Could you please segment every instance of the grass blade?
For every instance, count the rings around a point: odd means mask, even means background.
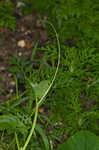
[[[46,150],[50,150],[50,147],[48,139],[44,131],[39,124],[36,124],[36,128],[35,126],[36,131],[40,134],[44,143],[45,149]]]

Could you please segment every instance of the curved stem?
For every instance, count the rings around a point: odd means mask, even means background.
[[[41,105],[44,100],[44,99],[48,93],[52,86],[56,78],[57,73],[58,73],[60,62],[60,44],[59,40],[58,35],[55,28],[52,23],[51,23],[48,21],[46,21],[53,29],[55,33],[57,41],[58,47],[58,53],[59,51],[58,58],[58,62],[57,66],[56,71],[52,80],[48,88],[41,98],[39,102],[37,102],[37,97],[36,100],[36,108],[34,108],[33,113],[32,112],[31,117],[34,113],[35,112],[34,120],[32,126],[30,133],[23,147],[19,148],[19,147],[18,145],[18,150],[20,149],[21,150],[26,150],[27,145],[28,145],[34,131],[34,130],[36,123],[37,119],[38,111],[39,106]],[[17,141],[17,146],[18,144],[18,139]],[[32,86],[31,82],[30,85]],[[17,140],[17,135],[16,138]]]
[[[23,148],[20,149],[25,150],[26,150],[27,145],[28,145],[34,131],[35,126],[36,124],[38,112],[38,106],[37,97],[36,100],[36,107],[34,119],[30,133],[23,147]]]
[[[51,22],[47,21],[44,21],[47,23],[51,26],[55,33],[57,41],[58,47],[58,53],[59,51],[58,58],[58,62],[57,66],[56,71],[53,78],[51,83],[50,83],[49,87],[41,98],[39,102],[38,103],[39,107],[41,105],[44,99],[48,93],[52,86],[56,78],[56,74],[57,75],[60,63],[60,44],[57,32],[55,28]]]
[[[43,103],[44,99],[48,93],[52,86],[56,78],[57,73],[58,73],[60,62],[60,51],[61,47],[60,49],[60,44],[57,31],[56,30],[52,23],[48,21],[42,21],[48,23],[52,28],[54,31],[56,36],[58,47],[58,62],[57,66],[56,71],[52,80],[48,88],[45,92],[41,98],[38,103],[38,107],[39,106]],[[35,108],[34,109],[34,110],[31,115],[32,116],[34,114]],[[34,88],[30,81],[29,81],[31,86]]]

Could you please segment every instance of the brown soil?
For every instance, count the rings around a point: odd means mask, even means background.
[[[0,43],[0,102],[7,100],[13,96],[13,88],[15,85],[15,84],[12,73],[9,70],[9,69],[11,66],[8,60],[9,56],[12,56],[16,58],[19,56],[24,56],[28,57],[30,56],[36,41],[39,41],[40,45],[39,46],[46,42],[47,38],[47,37],[46,33],[44,29],[40,23],[40,21],[35,14],[28,15],[24,16],[18,14],[18,12],[14,14],[16,18],[16,32],[14,32],[9,29],[2,27],[0,27],[0,36],[1,34]],[[22,39],[25,43],[25,46],[23,47],[18,46],[18,42],[21,41]]]

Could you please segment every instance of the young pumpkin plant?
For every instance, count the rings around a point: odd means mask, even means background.
[[[58,72],[60,61],[60,44],[59,40],[58,35],[55,28],[52,23],[51,23],[48,21],[44,21],[44,23],[46,23],[50,25],[54,31],[56,36],[58,47],[58,62],[55,74],[50,84],[49,85],[49,81],[45,80],[46,81],[42,81],[38,84],[36,84],[38,83],[34,84],[27,78],[28,81],[34,90],[36,97],[36,107],[34,108],[31,117],[35,112],[34,119],[34,120],[32,124],[32,127],[25,143],[23,147],[20,147],[18,137],[16,132],[15,135],[15,136],[18,150],[26,150],[27,147],[34,132],[34,129],[36,129],[41,135],[45,145],[46,150],[49,150],[49,147],[47,139],[43,133],[43,131],[37,123],[37,127],[36,125],[38,113],[38,109],[40,105],[44,102],[45,98],[52,86],[56,78],[56,76]],[[40,99],[38,102],[38,98]]]

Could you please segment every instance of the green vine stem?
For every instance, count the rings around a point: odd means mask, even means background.
[[[60,62],[60,53],[61,49],[60,51],[61,47],[60,49],[60,44],[58,36],[58,34],[55,28],[51,22],[46,20],[47,21],[41,21],[41,22],[49,24],[51,26],[55,33],[58,46],[58,62],[57,66],[56,71],[52,80],[48,88],[45,92],[41,98],[38,103],[38,107],[39,106],[43,103],[44,99],[48,93],[52,86],[56,78],[57,73],[58,73]],[[35,110],[35,107],[31,115],[32,116],[34,114]],[[31,86],[33,87],[32,83],[28,80]]]
[[[19,144],[18,137],[16,133],[15,134],[16,141],[18,150],[26,150],[26,146],[27,147],[29,143],[35,128],[36,123],[37,119],[38,111],[38,105],[37,96],[36,98],[36,106],[35,113],[34,120],[32,124],[32,129],[31,127],[30,134],[28,136],[26,141],[23,147],[20,147]]]
[[[39,107],[42,103],[44,99],[48,93],[52,86],[56,78],[56,76],[58,72],[60,61],[60,44],[57,32],[55,28],[52,23],[46,20],[46,21],[43,22],[50,24],[49,25],[51,26],[55,33],[57,41],[59,54],[58,55],[58,62],[55,74],[52,81],[49,86],[49,87],[41,98],[39,102],[38,101],[38,105]]]
[[[34,113],[35,112],[34,120],[32,126],[29,136],[28,136],[26,141],[23,147],[20,148],[19,146],[19,142],[18,139],[17,134],[15,134],[17,146],[18,148],[18,150],[26,150],[26,148],[28,145],[34,131],[37,119],[38,111],[39,106],[43,103],[44,99],[48,93],[52,86],[56,78],[57,73],[58,73],[60,62],[60,44],[59,40],[58,35],[55,28],[51,22],[47,21],[42,21],[46,23],[47,23],[51,26],[55,33],[57,41],[58,47],[58,62],[57,66],[56,71],[52,80],[48,88],[39,101],[38,103],[37,98],[36,96],[36,106],[33,110],[32,115],[31,113],[31,117]],[[32,85],[32,84],[29,80],[31,87]]]
[[[27,145],[28,145],[34,131],[37,119],[38,111],[38,105],[37,96],[36,99],[36,107],[34,120],[32,126],[30,133],[23,147],[24,148],[20,148],[23,150],[26,150]]]

